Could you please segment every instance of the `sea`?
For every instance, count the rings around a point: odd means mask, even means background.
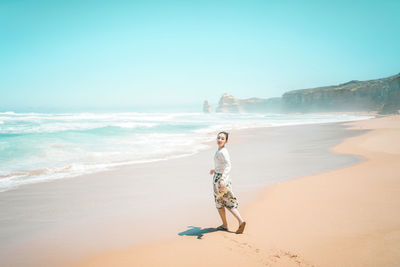
[[[64,179],[115,168],[124,165],[163,160],[191,155],[210,147],[205,142],[215,140],[217,132],[249,128],[354,121],[375,118],[371,115],[358,115],[341,113],[335,114],[314,113],[310,114],[245,113],[164,112],[107,112],[103,113],[93,112],[67,113],[21,113],[8,111],[0,113],[0,192],[11,190],[27,184],[51,181],[55,179]]]

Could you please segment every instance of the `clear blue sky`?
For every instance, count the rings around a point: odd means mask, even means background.
[[[224,92],[240,98],[257,97],[267,98],[280,96],[286,91],[342,83],[353,79],[364,80],[386,77],[400,72],[400,1],[233,1],[44,1],[0,0],[0,111],[31,109],[135,109],[139,107],[162,106],[190,107],[194,110],[201,110],[203,100],[207,99],[214,104]]]

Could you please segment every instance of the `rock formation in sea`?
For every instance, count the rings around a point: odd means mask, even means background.
[[[239,112],[244,111],[240,108],[239,104],[240,106],[239,100],[233,97],[233,96],[226,93],[224,93],[221,97],[219,101],[218,106],[216,109],[216,112]]]
[[[212,111],[212,107],[210,103],[208,102],[210,101],[205,100],[203,103],[203,112],[206,113],[211,113]]]
[[[221,96],[216,112],[274,112],[283,113],[300,112],[304,113],[338,111],[376,111],[381,114],[395,113],[399,113],[400,107],[400,73],[386,78],[363,81],[358,81],[354,80],[343,84],[306,89],[294,90],[286,92],[281,97],[267,98],[257,98],[239,99],[226,93]]]
[[[281,112],[281,98],[279,97],[265,99],[261,98],[257,98],[239,99],[236,98],[231,95],[225,93],[221,96],[217,109],[216,107],[216,112]]]

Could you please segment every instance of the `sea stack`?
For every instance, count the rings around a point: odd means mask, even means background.
[[[226,93],[224,93],[221,97],[217,108],[216,111],[217,112],[229,112],[236,113],[240,112],[240,109],[239,100],[234,97],[233,96]]]
[[[208,100],[205,100],[203,104],[203,112],[206,113],[211,113],[212,111],[212,107]]]

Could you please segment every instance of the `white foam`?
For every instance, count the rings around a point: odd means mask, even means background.
[[[162,156],[153,158],[145,159],[130,160],[118,162],[98,163],[87,164],[81,163],[73,163],[66,166],[50,168],[45,168],[45,170],[35,171],[16,172],[2,175],[4,177],[0,177],[0,192],[11,190],[23,185],[41,182],[45,182],[65,178],[71,178],[86,174],[96,173],[102,171],[104,171],[121,166],[166,160],[188,156],[208,148],[208,146],[203,144],[198,144],[190,151],[185,153],[177,154],[170,153],[166,156]],[[40,174],[31,174],[36,172]]]

